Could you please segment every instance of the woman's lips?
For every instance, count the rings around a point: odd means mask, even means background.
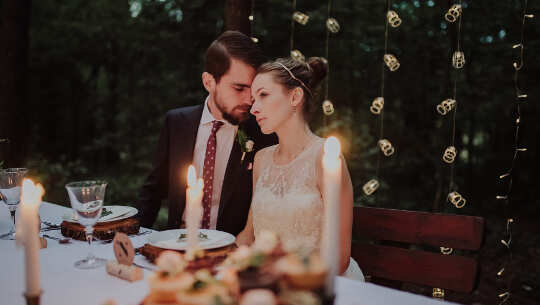
[[[260,122],[265,119],[267,118],[258,118],[257,121],[260,125]]]

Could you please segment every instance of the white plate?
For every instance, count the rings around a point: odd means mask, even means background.
[[[169,230],[158,232],[153,232],[148,238],[148,242],[150,245],[165,249],[178,250],[187,250],[187,238],[178,241],[178,237],[182,234],[187,234],[187,229],[175,229],[173,230]],[[199,245],[201,249],[213,249],[227,246],[233,244],[235,241],[235,236],[229,233],[221,231],[204,229],[200,229],[199,232],[207,235],[209,239],[205,240],[199,239]]]
[[[128,206],[104,206],[104,208],[113,213],[106,216],[101,216],[97,223],[101,223],[125,219],[136,215],[139,212],[136,208]],[[63,215],[63,220],[70,222],[77,222],[76,215],[74,211],[74,212]]]

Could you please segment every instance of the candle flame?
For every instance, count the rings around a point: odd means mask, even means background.
[[[326,139],[324,146],[324,150],[325,158],[332,158],[336,159],[340,157],[339,156],[341,152],[341,146],[339,141],[336,137],[332,136]]]
[[[188,169],[187,180],[189,188],[190,187],[194,187],[197,183],[197,179],[195,167],[192,165],[190,165]]]
[[[35,204],[39,205],[41,203],[41,199],[44,193],[44,189],[41,184],[34,184],[33,180],[28,179],[24,179],[23,182],[21,196],[21,202],[24,204]]]

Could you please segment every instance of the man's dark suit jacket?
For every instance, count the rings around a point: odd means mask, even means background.
[[[204,105],[199,105],[175,109],[168,112],[159,139],[154,167],[142,188],[136,205],[139,211],[139,218],[143,227],[151,227],[155,221],[163,199],[168,198],[168,228],[180,228],[185,206],[188,166],[192,163],[196,138]],[[237,235],[245,226],[252,198],[252,170],[248,169],[249,162],[253,162],[254,155],[257,150],[278,142],[275,135],[268,136],[261,133],[254,117],[248,119],[238,127],[245,131],[249,138],[255,142],[254,150],[246,155],[245,159],[241,163],[242,150],[239,143],[235,139],[226,169],[218,213],[217,230],[225,231]]]

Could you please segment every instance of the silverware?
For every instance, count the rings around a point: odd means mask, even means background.
[[[42,221],[43,225],[44,224],[49,228],[60,228],[61,226],[61,225],[50,223],[52,222]]]
[[[145,231],[134,234],[129,235],[129,237],[140,236],[148,234],[153,232],[150,230],[146,230],[148,231]],[[109,239],[101,240],[98,242],[101,244],[107,244],[111,243],[114,239],[113,237],[113,239]]]
[[[157,268],[153,268],[141,265],[134,262],[133,261],[133,265],[137,266],[137,267],[151,271],[155,271],[156,269]]]

